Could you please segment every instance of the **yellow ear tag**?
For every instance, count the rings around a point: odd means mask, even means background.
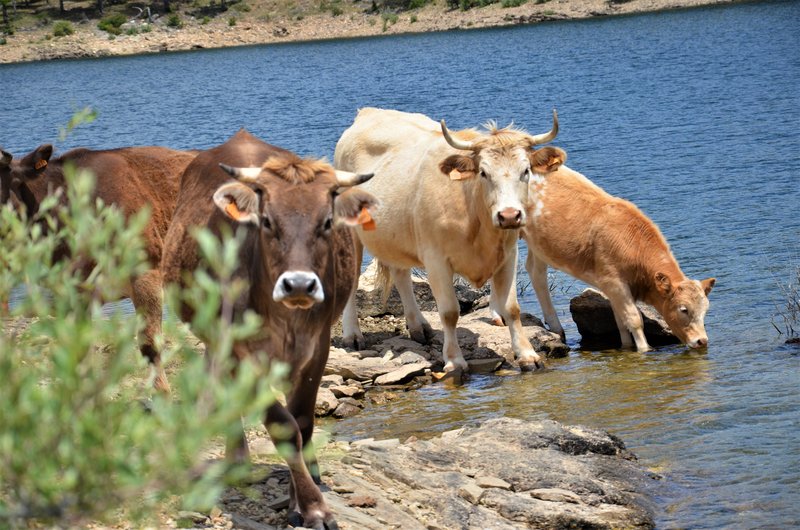
[[[369,212],[366,207],[362,207],[362,208],[357,218],[357,224],[361,225],[362,229],[366,231],[372,231],[376,229],[376,224],[374,220]]]
[[[449,178],[452,180],[463,180],[465,177],[463,173],[456,169],[452,169],[449,174]]]
[[[556,165],[560,165],[562,162],[562,160],[560,156],[551,156],[548,162],[548,167],[551,167]]]
[[[36,162],[34,166],[36,170],[38,170],[43,168],[47,166],[48,164],[47,160],[41,159]]]
[[[238,208],[235,202],[229,202],[225,208],[225,212],[232,218],[237,221],[241,219],[243,216],[242,212]]]

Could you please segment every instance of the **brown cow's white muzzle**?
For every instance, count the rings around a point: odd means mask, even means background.
[[[523,224],[523,214],[521,210],[508,207],[497,213],[497,220],[499,228],[508,229],[513,229],[520,228]]]
[[[287,271],[280,275],[275,285],[273,292],[273,301],[280,302],[292,309],[307,309],[315,304],[324,301],[324,292],[319,278],[315,273],[303,271]]]
[[[697,338],[687,341],[687,345],[691,348],[695,348],[694,349],[707,347],[708,343],[708,339],[705,335]]]

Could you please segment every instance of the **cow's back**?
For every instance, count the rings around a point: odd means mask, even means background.
[[[610,269],[614,269],[614,274],[635,275],[643,258],[665,254],[671,256],[669,248],[658,227],[631,202],[611,195],[578,172],[563,166],[555,172],[531,181],[531,190],[533,202],[528,226],[524,228],[525,239],[533,252],[552,266],[594,285],[598,283],[597,276],[609,274]],[[536,188],[543,178],[544,186]],[[643,257],[642,248],[647,250]]]

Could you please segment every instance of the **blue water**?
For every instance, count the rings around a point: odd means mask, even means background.
[[[179,148],[205,148],[221,143],[241,126],[268,141],[307,155],[332,157],[335,142],[361,106],[379,106],[424,113],[455,128],[475,126],[491,119],[540,132],[548,129],[551,109],[558,108],[562,129],[555,144],[568,151],[568,163],[612,193],[636,202],[662,229],[685,272],[693,278],[717,277],[706,322],[711,346],[701,354],[673,346],[649,353],[580,351],[567,300],[583,287],[558,274],[554,296],[574,350],[568,358],[551,362],[552,372],[511,377],[476,377],[460,390],[430,387],[335,425],[338,436],[401,436],[411,433],[433,433],[504,414],[527,418],[548,418],[602,428],[621,436],[644,464],[665,476],[656,489],[659,528],[786,528],[800,525],[800,349],[786,345],[771,323],[786,301],[780,286],[795,280],[800,259],[800,1],[750,3],[647,15],[489,30],[256,47],[164,55],[0,66],[0,92],[3,102],[0,146],[18,156],[47,141],[61,148],[159,144]],[[60,142],[57,133],[76,109],[89,105],[99,110],[99,118]],[[524,309],[539,314],[538,305],[529,290],[522,298]]]

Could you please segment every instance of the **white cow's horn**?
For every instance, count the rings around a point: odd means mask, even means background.
[[[440,122],[443,135],[448,144],[457,149],[464,150],[473,150],[474,142],[464,141],[458,140],[452,137],[449,131],[446,126],[445,121],[443,118]]]
[[[238,180],[244,182],[254,182],[261,172],[261,168],[257,167],[251,167],[239,168],[226,165],[227,164],[220,163],[219,165],[224,171]]]
[[[360,174],[339,170],[335,170],[338,185],[342,187],[356,186],[367,181],[373,177],[374,173]]]
[[[557,136],[559,128],[558,121],[557,113],[555,109],[553,111],[553,126],[551,130],[547,133],[542,134],[531,137],[529,141],[531,146],[542,144],[553,140]]]

